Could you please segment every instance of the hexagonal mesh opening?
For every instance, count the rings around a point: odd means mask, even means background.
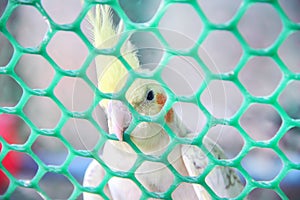
[[[298,1],[219,1],[156,0],[152,1],[119,0],[105,1],[68,1],[2,0],[0,6],[0,199],[86,199],[97,197],[106,199],[119,198],[121,192],[128,199],[215,199],[219,198],[250,199],[298,199],[300,184],[300,148],[299,143],[300,125],[299,82],[299,42],[300,18]],[[92,21],[87,19],[94,14],[101,16],[95,9],[106,3],[112,10],[110,16],[115,30],[121,30],[120,35],[107,34],[101,44],[94,45]],[[110,134],[113,121],[112,114],[119,119],[124,112],[129,112],[130,119],[123,132],[123,142],[119,142],[114,134]],[[98,179],[91,183],[83,183],[91,177],[83,177],[90,163],[97,165]],[[109,109],[103,111],[100,107],[111,106],[111,99],[122,102],[121,111]],[[155,89],[148,88],[149,79],[154,79]],[[109,83],[103,88],[103,79]],[[106,12],[103,6],[99,12]],[[136,55],[137,61],[133,59],[131,55]]]

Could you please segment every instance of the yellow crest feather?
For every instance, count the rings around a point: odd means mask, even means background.
[[[94,14],[89,13],[89,22],[91,23],[93,32],[93,39],[95,47],[100,48],[113,48],[117,44],[121,34],[123,30],[123,24],[121,19],[119,24],[116,28],[113,24],[112,15],[113,17],[112,11],[110,7],[106,5],[96,5]],[[102,92],[109,93],[113,93],[117,91],[120,86],[124,81],[124,77],[128,74],[127,70],[119,60],[119,59],[113,56],[100,55],[95,58],[98,81],[98,87]],[[121,55],[128,63],[133,69],[139,68],[139,61],[136,54],[135,48],[128,39],[124,45],[121,49]],[[102,101],[99,105],[106,107],[108,101]]]

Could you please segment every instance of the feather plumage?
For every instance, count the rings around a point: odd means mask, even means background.
[[[122,135],[128,126],[131,120],[131,114],[124,104],[119,101],[111,101],[107,100],[99,103],[106,111],[108,120],[109,134],[117,134],[119,141],[110,141],[106,142],[101,153],[101,158],[112,170],[129,172],[138,155],[133,151],[129,144],[123,141]],[[160,112],[166,102],[167,96],[160,84],[152,80],[137,79],[126,92],[126,98],[133,108],[142,115],[154,116]],[[121,21],[117,27],[113,26],[112,11],[108,6],[102,5],[96,5],[94,14],[89,14],[89,20],[93,27],[94,44],[96,48],[111,48],[117,45],[121,34],[124,29]],[[145,154],[157,156],[161,154],[167,149],[171,139],[168,134],[159,124],[150,122],[140,122],[130,134],[131,141]],[[199,147],[187,145],[177,145],[175,149],[168,156],[169,163],[173,165],[179,172],[185,176],[198,176],[204,170],[209,160]],[[101,55],[96,57],[96,64],[98,79],[98,87],[103,92],[112,93],[117,91],[128,73],[121,62],[114,56]],[[155,162],[145,161],[133,172],[143,186],[150,191],[159,193],[165,192],[173,182],[174,177],[169,171],[168,167],[161,163]],[[234,171],[226,167],[219,167],[211,176],[207,176],[207,183],[216,193],[222,197],[234,197],[242,191],[243,187]],[[135,183],[128,179],[114,177],[105,188],[105,192],[113,199],[140,199],[141,192]],[[172,198],[177,199],[210,199],[208,192],[199,184],[183,184],[172,193]],[[178,137],[191,137],[192,135],[177,116],[172,107],[165,115],[165,121],[168,125]],[[95,160],[89,166],[84,179],[84,186],[94,187],[98,186],[105,173],[101,165]],[[135,48],[128,39],[121,48],[120,53],[135,70],[140,68],[139,62],[136,53]],[[224,158],[224,154],[220,148],[209,141],[204,141],[212,150],[213,155],[219,159]],[[90,194],[84,193],[84,199],[88,200],[96,197]],[[227,188],[228,182],[232,183]],[[97,199],[102,199],[98,195]]]

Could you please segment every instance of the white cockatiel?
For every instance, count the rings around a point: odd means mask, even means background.
[[[102,199],[101,194],[105,193],[106,196],[111,199],[141,199],[142,191],[138,188],[142,185],[145,189],[158,195],[167,191],[174,182],[174,176],[166,165],[160,162],[144,161],[134,170],[130,171],[137,159],[142,157],[133,150],[123,136],[124,132],[132,122],[133,116],[126,105],[122,102],[117,100],[102,100],[99,105],[106,111],[108,123],[109,133],[117,136],[118,140],[108,140],[105,144],[99,156],[113,171],[132,172],[141,185],[138,186],[134,181],[124,178],[114,177],[109,180],[103,191],[99,191],[95,193],[84,193],[84,200],[98,199]],[[160,113],[167,100],[167,95],[161,85],[154,80],[146,79],[136,79],[126,92],[126,98],[128,102],[140,115],[155,116]],[[148,155],[159,156],[167,149],[172,139],[159,123],[152,122],[140,122],[133,130],[130,134],[130,139],[141,152]],[[111,9],[107,6],[101,5],[96,5],[94,14],[89,13],[89,21],[92,25],[95,48],[110,48],[115,46],[119,40],[119,36],[123,30],[122,22],[116,27],[113,26]],[[190,145],[182,145],[178,144],[171,152],[168,156],[168,161],[181,175],[195,177],[201,174],[207,165],[209,161],[206,155],[200,148]],[[101,56],[96,57],[96,64],[98,79],[98,87],[102,92],[111,93],[118,91],[123,84],[128,72],[117,58],[110,56]],[[208,186],[220,197],[230,198],[235,197],[243,190],[243,186],[234,171],[230,168],[219,166],[206,176],[205,181]],[[197,184],[181,183],[174,191],[171,197],[174,199],[211,199],[211,197],[201,183]],[[86,171],[83,185],[87,187],[97,188],[107,173],[99,163],[95,159],[91,163]],[[172,108],[165,113],[164,120],[167,124],[178,137],[184,137],[191,138],[196,137],[184,125],[180,119]],[[134,47],[129,41],[126,41],[121,50],[122,57],[129,63],[131,67],[137,71],[141,71]],[[204,141],[205,146],[217,159],[221,159],[225,158],[224,154],[218,145],[206,138]]]

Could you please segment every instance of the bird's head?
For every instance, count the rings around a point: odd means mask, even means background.
[[[134,109],[142,115],[152,116],[158,114],[161,110],[165,103],[167,99],[167,96],[162,86],[157,82],[153,80],[147,79],[137,79],[137,80],[133,82],[133,83],[126,93],[126,98],[130,104],[134,107]]]
[[[162,109],[167,100],[167,96],[163,88],[160,84],[153,80],[143,79],[137,79],[129,88],[126,93],[126,99],[137,112],[142,115],[151,116],[157,115]],[[162,143],[158,145],[166,146],[169,141],[169,136],[164,132],[162,127],[158,124],[153,122],[140,122],[137,126],[132,132],[130,136],[133,142],[138,146],[143,146],[143,148],[152,147],[157,145],[158,141],[165,141]],[[116,134],[119,140],[122,141],[124,132],[130,124],[132,120],[132,114],[124,103],[120,101],[112,100],[108,102],[107,116],[108,120],[109,132],[112,134]],[[171,108],[165,115],[165,123],[172,123],[174,119],[174,112]]]

